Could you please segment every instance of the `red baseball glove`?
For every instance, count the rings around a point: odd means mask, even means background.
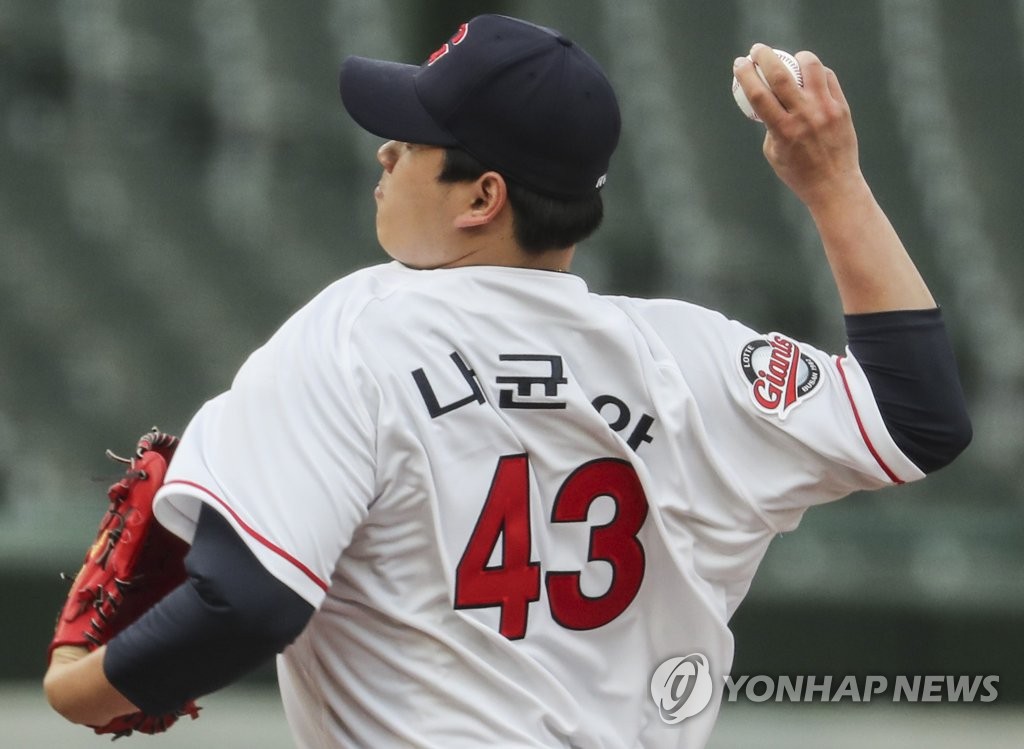
[[[110,504],[100,524],[96,540],[87,552],[83,566],[76,576],[58,621],[48,652],[48,660],[56,647],[66,645],[84,646],[91,651],[106,643],[186,579],[184,558],[189,546],[157,523],[152,512],[153,497],[163,482],[167,467],[179,441],[177,437],[161,433],[155,427],[139,440],[133,458],[121,458],[108,451],[107,456],[127,465],[124,476],[108,489]],[[103,726],[92,726],[97,734],[129,735],[134,731],[151,734],[164,731],[183,715],[198,717],[198,707],[191,701],[174,713],[155,716],[138,712],[118,717]]]

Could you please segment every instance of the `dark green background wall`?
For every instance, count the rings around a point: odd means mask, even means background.
[[[1021,167],[1024,162],[1024,10],[1012,0],[881,0],[841,3],[789,0],[422,3],[405,0],[293,0],[289,2],[9,0],[0,4],[0,583],[5,592],[0,677],[36,675],[62,586],[56,572],[75,569],[96,522],[104,488],[115,469],[102,458],[104,448],[125,449],[152,424],[179,431],[202,401],[225,388],[238,365],[286,316],[336,276],[382,258],[372,234],[375,141],[349,123],[336,100],[336,64],[350,53],[420,62],[465,19],[484,10],[506,11],[561,28],[601,60],[621,94],[625,133],[606,188],[607,224],[578,254],[577,269],[597,291],[676,296],[715,306],[761,330],[783,330],[838,352],[843,346],[841,316],[813,229],[760,156],[760,129],[738,114],[729,92],[732,59],[758,39],[789,50],[813,49],[838,73],[854,111],[865,172],[946,310],[975,420],[976,440],[959,462],[919,485],[860,496],[810,512],[799,530],[774,544],[737,619],[737,673],[1000,673],[1004,699],[1024,698],[1020,633],[1024,606],[1024,340]]]

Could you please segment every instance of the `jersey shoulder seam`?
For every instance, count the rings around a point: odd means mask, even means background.
[[[650,334],[656,337],[661,346],[668,356],[667,360],[662,356],[657,356],[651,352],[655,365],[658,369],[672,371],[685,381],[685,377],[679,364],[667,343],[665,343],[656,327],[649,322],[644,316],[638,305],[631,304],[637,300],[631,297],[623,297],[604,297],[636,326],[638,317],[650,331]],[[754,514],[767,530],[774,534],[781,534],[782,530],[772,521],[770,516],[749,497],[744,490],[736,493]],[[679,303],[680,309],[697,310],[717,315],[721,314],[698,305],[679,300],[664,300],[662,301]],[[650,401],[651,395],[645,381],[644,388]],[[641,331],[641,336],[650,345],[647,338]],[[645,301],[658,301],[656,300],[641,300]],[[636,314],[631,314],[630,309]]]

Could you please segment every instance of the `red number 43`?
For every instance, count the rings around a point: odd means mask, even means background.
[[[585,595],[580,586],[581,571],[548,571],[544,577],[551,614],[560,625],[573,630],[590,630],[607,624],[624,612],[638,593],[645,571],[645,552],[637,537],[648,513],[648,503],[634,468],[626,461],[609,458],[591,461],[577,468],[561,486],[552,505],[551,523],[586,522],[591,504],[602,495],[612,498],[616,512],[611,522],[591,529],[588,559],[608,562],[612,567],[612,581],[607,591],[596,597]],[[482,511],[456,570],[455,605],[458,609],[500,607],[499,633],[510,639],[521,639],[526,633],[529,605],[541,597],[541,562],[531,561],[531,539],[528,456],[520,454],[500,458]],[[501,548],[501,565],[489,565],[497,545]]]

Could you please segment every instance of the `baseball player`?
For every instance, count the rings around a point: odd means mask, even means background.
[[[569,269],[576,244],[595,230],[621,119],[612,87],[594,59],[560,32],[490,14],[467,22],[421,66],[349,57],[339,77],[343,104],[356,123],[380,138],[381,179],[373,191],[378,239],[392,261],[356,272],[328,286],[246,361],[228,391],[204,404],[185,431],[155,505],[159,521],[190,543],[188,580],[100,650],[60,652],[45,681],[52,704],[70,720],[96,724],[128,710],[166,711],[227,684],[276,653],[285,711],[299,747],[526,747],[606,749],[702,747],[711,732],[734,647],[728,625],[774,535],[795,529],[807,508],[862,490],[914,481],[949,463],[970,441],[971,429],[941,312],[860,172],[850,111],[835,75],[808,51],[797,54],[805,80],[801,89],[766,45],[755,45],[750,56],[766,72],[767,86],[746,57],[736,61],[735,74],[766,128],[766,159],[814,217],[844,308],[850,346],[836,357],[780,332],[759,333],[716,312],[683,302],[596,295]]]

